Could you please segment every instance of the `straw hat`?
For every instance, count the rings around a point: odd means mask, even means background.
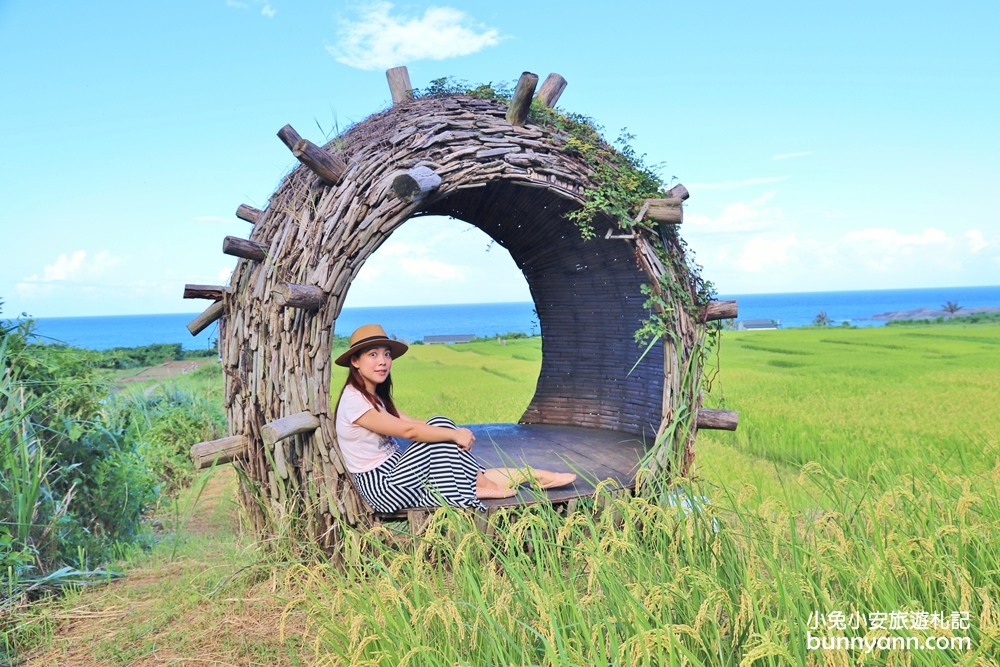
[[[397,358],[403,355],[408,349],[407,345],[399,341],[390,339],[386,334],[381,326],[377,324],[368,324],[360,327],[353,332],[349,340],[349,349],[336,358],[335,363],[341,367],[350,367],[350,358],[364,348],[383,345],[390,348],[393,358]]]

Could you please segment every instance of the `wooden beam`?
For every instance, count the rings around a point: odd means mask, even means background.
[[[308,412],[300,412],[267,423],[261,427],[261,437],[266,446],[271,447],[277,442],[297,434],[310,433],[319,428],[320,423],[317,417]]]
[[[556,73],[550,73],[545,80],[535,97],[549,107],[554,108],[557,102],[567,85],[567,81],[560,75]]]
[[[239,435],[198,443],[190,447],[190,454],[194,462],[196,470],[208,467],[215,463],[219,464],[230,463],[247,449],[248,442],[246,436]]]
[[[224,286],[190,284],[186,284],[184,290],[183,299],[206,299],[221,300],[228,289]]]
[[[275,286],[271,293],[280,307],[291,307],[314,311],[319,309],[326,302],[326,295],[319,286],[302,285],[288,282],[282,282]]]
[[[722,300],[724,301],[713,300],[708,303],[698,316],[699,321],[714,321],[726,319],[735,319],[738,315],[738,302],[735,300]]]
[[[300,139],[292,149],[293,155],[304,165],[330,185],[334,185],[338,183],[346,170],[347,166],[340,156],[329,153],[307,139]]]
[[[405,203],[409,203],[423,199],[441,185],[442,181],[441,177],[428,167],[424,166],[419,166],[395,177],[392,184],[393,191],[398,198]]]
[[[737,430],[739,416],[737,412],[733,411],[699,408],[697,416],[697,428],[709,430],[708,429],[733,431]]]
[[[302,138],[290,125],[286,125],[278,131],[277,135],[287,147],[289,150],[293,150],[295,146]]]
[[[189,323],[187,327],[192,336],[195,336],[221,317],[224,313],[224,308],[223,301],[220,300],[208,307],[204,312]]]
[[[672,198],[677,198],[683,201],[688,199],[690,195],[686,187],[682,184],[678,183],[678,184],[674,186],[668,191],[668,195]]]
[[[524,125],[528,116],[532,99],[538,80],[538,75],[528,72],[523,72],[519,79],[513,96],[510,102],[506,116],[506,120],[513,125],[518,126]]]
[[[386,75],[394,106],[409,100],[413,100],[413,91],[406,66],[392,68],[387,70]]]
[[[656,222],[668,224],[680,224],[683,219],[682,200],[679,198],[666,198],[662,199],[647,199],[645,203],[648,207],[646,214],[646,218]]]
[[[245,204],[241,204],[236,211],[236,216],[245,221],[255,224],[259,221],[263,214],[263,211]]]
[[[233,236],[228,236],[224,238],[223,249],[223,253],[228,255],[242,258],[254,261],[261,261],[266,257],[268,248],[266,245],[245,239]]]

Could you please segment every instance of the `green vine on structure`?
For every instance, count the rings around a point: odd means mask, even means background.
[[[690,464],[703,383],[701,370],[718,338],[721,327],[705,323],[700,314],[715,295],[714,285],[701,277],[701,268],[691,260],[691,253],[674,225],[657,223],[640,215],[646,199],[670,198],[669,189],[657,172],[630,144],[635,137],[623,129],[613,146],[602,137],[602,129],[586,116],[565,113],[551,109],[535,98],[531,108],[531,121],[565,135],[566,150],[577,154],[587,162],[594,187],[586,189],[584,206],[568,214],[586,241],[595,237],[595,221],[602,216],[609,218],[623,231],[645,238],[663,269],[656,284],[643,284],[640,289],[645,297],[644,308],[649,314],[635,333],[635,341],[646,346],[640,360],[661,340],[677,355],[671,369],[675,377],[665,377],[665,392],[670,391],[669,400],[664,402],[664,418],[654,444],[642,462],[648,481],[655,480],[658,471],[663,470],[673,477],[673,471],[686,471]]]

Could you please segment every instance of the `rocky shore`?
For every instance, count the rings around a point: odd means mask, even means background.
[[[905,311],[893,311],[874,315],[866,319],[883,321],[902,320],[935,319],[939,317],[946,318],[971,315],[979,313],[987,313],[1000,312],[1000,307],[976,307],[974,308],[961,308],[953,313],[938,309],[923,308]]]

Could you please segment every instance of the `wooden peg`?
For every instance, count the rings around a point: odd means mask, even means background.
[[[228,236],[224,238],[223,249],[223,253],[229,255],[256,261],[262,261],[266,256],[268,247],[266,245],[245,239],[233,236]]]
[[[528,72],[523,72],[519,79],[513,96],[510,102],[506,116],[506,120],[513,125],[518,126],[524,125],[528,117],[532,100],[538,80],[538,75]]]
[[[236,216],[245,221],[255,224],[259,221],[264,212],[259,209],[245,204],[241,204],[236,211]]]
[[[567,81],[560,75],[556,73],[550,73],[545,80],[535,97],[549,107],[554,108],[557,102],[567,85]]]
[[[733,411],[699,408],[697,415],[697,427],[700,429],[726,430],[733,431],[737,430],[739,416],[737,412]]]
[[[409,203],[423,199],[441,185],[442,181],[441,177],[428,167],[424,166],[419,166],[395,177],[392,184],[393,191],[398,198],[405,203]]]
[[[407,68],[403,66],[387,69],[386,74],[394,106],[409,100],[413,100],[413,92],[409,77]]]
[[[276,303],[281,307],[292,307],[307,310],[318,310],[325,301],[325,294],[321,288],[316,286],[302,285],[288,282],[278,283],[272,291]]]
[[[224,308],[223,301],[217,301],[206,309],[205,311],[189,323],[187,327],[192,336],[195,336],[221,317],[224,313]]]
[[[186,284],[184,290],[183,299],[204,299],[221,300],[228,289],[223,286],[192,284]]]

